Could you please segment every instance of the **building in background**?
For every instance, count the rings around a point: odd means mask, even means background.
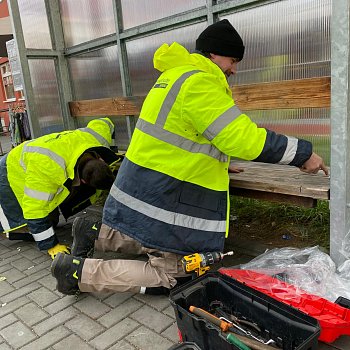
[[[1,120],[0,127],[0,131],[6,131],[10,123],[9,116],[9,109],[16,109],[20,108],[23,109],[25,105],[25,99],[23,94],[23,90],[15,91],[11,69],[6,46],[6,42],[7,42],[13,39],[12,30],[8,7],[6,0],[0,0],[0,75],[1,79],[0,88],[0,116]]]

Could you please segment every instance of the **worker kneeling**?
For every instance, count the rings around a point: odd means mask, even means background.
[[[0,233],[4,231],[9,239],[34,240],[40,250],[46,250],[53,259],[58,252],[70,253],[68,248],[65,244],[60,244],[54,230],[59,220],[60,211],[66,219],[87,207],[98,195],[98,190],[109,190],[115,178],[108,164],[114,162],[117,157],[115,153],[110,150],[114,126],[109,118],[101,118],[90,121],[86,128],[45,135],[36,139],[24,142],[13,149],[4,157],[0,161]]]
[[[79,290],[85,292],[133,292],[158,293],[171,290],[185,275],[181,261],[185,255],[206,252],[223,252],[225,238],[227,230],[228,198],[230,157],[263,162],[277,163],[300,167],[303,172],[315,173],[320,170],[329,173],[321,157],[313,153],[311,142],[277,134],[264,128],[260,128],[235,106],[226,77],[235,73],[238,62],[243,59],[244,47],[241,38],[229,21],[222,20],[206,28],[199,36],[196,42],[196,53],[191,54],[179,44],[163,44],[154,54],[154,66],[162,73],[146,98],[136,125],[130,145],[105,204],[102,222],[94,223],[82,218],[76,219],[73,226],[74,239],[71,256],[58,255],[52,265],[52,274],[57,280],[57,289],[64,294],[72,294]],[[149,257],[147,261],[116,259],[106,260],[89,258],[88,253],[93,247],[98,250],[145,255]]]

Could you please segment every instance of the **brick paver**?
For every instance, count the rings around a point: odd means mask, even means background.
[[[81,294],[77,296],[64,296],[56,290],[56,281],[50,274],[51,258],[44,252],[38,251],[34,243],[10,241],[0,234],[0,350],[66,350],[70,349],[77,350],[167,350],[178,341],[177,327],[173,309],[167,297],[124,293],[116,293],[107,295],[95,294]],[[320,344],[319,350],[349,349],[349,337],[340,337],[336,343],[336,347]],[[72,220],[57,230],[58,235],[69,243]]]
[[[69,349],[80,350],[98,349],[125,350],[163,350],[167,349],[177,342],[177,329],[173,310],[167,297],[159,296],[146,296],[128,293],[116,293],[107,295],[89,294],[82,294],[77,297],[73,296],[64,296],[56,290],[56,283],[50,272],[51,258],[44,252],[38,251],[34,243],[15,241],[9,241],[1,234],[0,239],[0,276],[7,279],[0,280],[0,350],[14,349],[29,350],[49,349],[54,350],[65,350]],[[70,233],[71,225],[66,224],[60,234],[64,234],[64,230]]]

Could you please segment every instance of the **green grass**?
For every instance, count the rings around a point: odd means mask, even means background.
[[[317,245],[321,246],[329,251],[329,206],[327,201],[318,201],[316,208],[307,208],[264,201],[231,196],[231,218],[237,220],[238,224],[236,225],[239,229],[244,231],[244,227],[249,227],[250,231],[256,229],[256,236],[262,240],[266,236],[268,240],[271,240],[271,235],[275,235],[276,241],[280,239],[281,235],[286,234],[290,235],[294,238],[287,243],[306,246]]]

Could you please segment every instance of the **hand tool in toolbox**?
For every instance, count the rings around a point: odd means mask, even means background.
[[[255,338],[248,337],[251,336],[250,331],[246,331],[242,328],[238,326],[241,332],[246,333],[243,335],[237,334],[236,329],[237,325],[234,324],[226,319],[225,320],[221,319],[210,313],[200,308],[194,306],[190,306],[189,311],[198,316],[203,318],[219,327],[226,336],[226,338],[231,344],[231,340],[227,339],[228,332],[233,335],[229,337],[234,341],[236,337],[236,343],[233,344],[241,350],[247,350],[247,348],[253,350],[267,350],[280,349],[270,344],[266,344],[260,340],[256,340]]]

